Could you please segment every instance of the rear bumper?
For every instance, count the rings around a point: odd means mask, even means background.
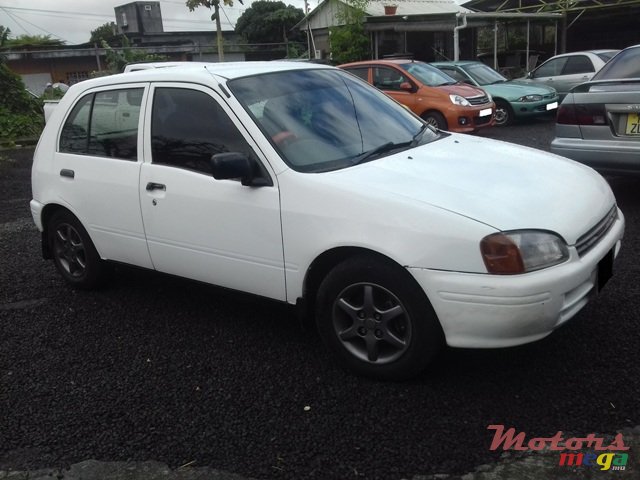
[[[640,174],[640,142],[593,140],[586,140],[579,138],[556,137],[551,144],[551,152],[571,159],[587,165],[597,170],[622,173],[635,173]]]

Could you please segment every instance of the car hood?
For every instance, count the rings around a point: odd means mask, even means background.
[[[513,80],[507,82],[483,86],[481,87],[494,96],[502,97],[511,100],[515,100],[525,95],[547,95],[556,93],[555,89],[551,87],[530,81]]]
[[[471,97],[484,96],[485,92],[481,89],[477,87],[461,83],[457,83],[452,85],[443,85],[435,87],[446,92],[449,94],[459,95],[466,98]]]
[[[606,215],[616,201],[608,184],[600,175],[590,168],[559,156],[517,145],[465,135],[452,134],[428,144],[367,163],[328,174],[327,180],[335,186],[364,196],[369,192],[383,193],[400,201],[418,202],[449,211],[488,225],[498,230],[541,229],[559,233],[570,245]]]

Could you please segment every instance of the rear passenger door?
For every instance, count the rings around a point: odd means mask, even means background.
[[[280,217],[280,200],[275,176],[267,164],[259,159],[258,148],[218,93],[204,86],[166,83],[153,86],[151,104],[145,123],[145,159],[140,178],[140,199],[148,245],[154,266],[160,271],[281,300],[285,300],[283,250]],[[243,186],[239,180],[215,180],[212,175],[209,160],[215,153],[240,152],[254,159],[270,180],[271,185],[258,187]]]
[[[134,84],[115,88],[105,88],[89,91],[80,97],[67,116],[60,133],[57,149],[54,158],[56,189],[61,192],[59,202],[73,212],[86,228],[102,258],[128,263],[149,268],[151,264],[144,233],[138,193],[140,168],[142,159],[142,140],[139,134],[142,119],[141,106],[147,89],[145,84]],[[136,100],[127,106],[127,122],[122,122],[118,119],[123,113],[119,107],[128,97]]]

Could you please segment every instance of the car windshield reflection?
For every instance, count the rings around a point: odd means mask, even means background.
[[[237,79],[229,82],[230,88],[264,133],[272,142],[288,165],[295,170],[303,172],[319,172],[340,169],[377,158],[438,139],[438,133],[430,129],[423,132],[424,123],[401,106],[380,92],[347,73],[338,70],[312,70],[280,72]]]

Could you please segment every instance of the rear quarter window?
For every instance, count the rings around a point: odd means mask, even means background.
[[[93,93],[84,96],[76,104],[67,118],[63,127],[59,143],[59,151],[63,153],[71,153],[91,156],[106,157],[129,160],[137,160],[138,125],[139,121],[141,100],[144,92],[143,88],[111,90]]]

